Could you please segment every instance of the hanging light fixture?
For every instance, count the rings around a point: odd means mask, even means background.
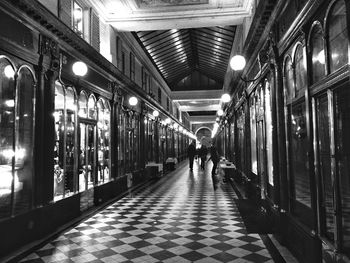
[[[222,102],[225,103],[229,102],[231,99],[230,95],[227,93],[226,93],[222,95],[221,98]]]
[[[72,67],[73,72],[76,76],[80,76],[81,77],[85,76],[88,70],[87,66],[84,62],[80,61],[78,61],[74,63]]]
[[[138,104],[138,99],[134,96],[132,96],[128,99],[130,100],[128,101],[130,106],[134,106]]]

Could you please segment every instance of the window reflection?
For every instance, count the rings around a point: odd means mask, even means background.
[[[55,110],[53,114],[55,119],[55,130],[54,153],[54,201],[71,195],[76,191],[76,187],[74,183],[76,159],[75,147],[76,133],[75,126],[77,109],[74,89],[69,86],[66,90],[59,82],[55,82]]]
[[[342,228],[343,250],[348,252],[349,255],[350,251],[350,213],[350,140],[349,136],[350,132],[350,103],[349,105],[350,97],[350,92],[348,88],[344,88],[337,92],[335,97],[336,117],[336,130],[335,135],[336,141],[336,145],[337,167],[339,172],[340,186],[341,203],[342,219]]]
[[[307,84],[306,63],[304,55],[304,53],[302,45],[298,45],[297,49],[296,49],[294,61],[295,61],[295,96],[298,97],[304,94],[303,93],[303,92],[307,85]]]
[[[75,1],[73,3],[73,30],[79,34],[81,37],[83,34],[83,10],[81,6]]]
[[[306,117],[305,102],[291,106],[290,115],[290,163],[292,182],[292,187],[291,192],[293,200],[292,205],[292,211],[295,216],[299,217],[301,221],[310,226],[312,225],[311,218],[311,198],[309,171],[307,151],[308,149],[308,143],[306,129]]]
[[[30,209],[32,204],[33,192],[33,151],[34,142],[33,138],[34,108],[34,95],[35,85],[32,73],[27,67],[23,67],[19,72],[17,90],[17,109],[15,129],[15,152],[14,156],[15,164],[15,177],[18,176],[18,186],[15,179],[14,183],[15,183],[14,187],[18,189],[21,188],[21,191],[15,192],[14,214],[21,213]]]
[[[324,50],[323,33],[322,28],[321,26],[317,24],[313,29],[311,35],[311,42],[312,62],[312,79],[313,83],[315,83],[319,81],[325,74],[325,54]]]
[[[329,35],[328,39],[330,63],[330,71],[333,72],[340,68],[342,66],[348,64],[348,39],[347,26],[346,7],[344,1],[337,1],[333,8],[331,10],[330,14],[328,18],[329,23],[328,34]]]
[[[250,100],[250,123],[251,143],[251,166],[252,172],[256,174],[258,173],[257,168],[257,153],[256,146],[257,148],[256,141],[256,122],[255,105],[255,101],[253,97]]]
[[[14,95],[14,77],[13,79],[14,69],[8,60],[1,58],[0,61],[0,179],[0,219],[10,216],[11,212],[11,186],[14,179],[16,187],[14,190],[19,191],[21,187],[20,186],[17,175],[12,173],[12,161],[14,154],[13,146],[14,140],[13,134],[14,126],[14,103],[15,99]]]
[[[294,86],[293,70],[292,65],[292,61],[290,57],[288,56],[285,62],[284,76],[285,80],[284,87],[285,87],[284,91],[285,97],[285,101],[287,102],[293,98],[295,97]]]

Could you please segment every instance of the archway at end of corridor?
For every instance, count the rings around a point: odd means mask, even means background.
[[[196,136],[198,141],[199,141],[201,145],[205,145],[205,146],[209,147],[211,143],[211,139],[212,131],[210,128],[206,127],[199,127],[195,133]]]

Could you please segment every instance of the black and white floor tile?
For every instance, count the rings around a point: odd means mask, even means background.
[[[190,172],[187,166],[182,165],[178,169],[146,189],[141,190],[132,197],[126,197],[120,200],[77,225],[24,258],[19,262],[53,262],[58,263],[103,262],[107,263],[124,262],[137,262],[144,263],[163,262],[167,263],[178,262],[192,262],[205,263],[228,262],[238,263],[251,262],[274,262],[269,252],[258,234],[248,234],[233,199],[238,198],[229,184],[220,183],[218,187],[214,188],[209,169],[201,171],[196,164],[193,172]]]

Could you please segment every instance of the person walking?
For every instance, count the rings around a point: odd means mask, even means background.
[[[208,151],[207,147],[203,144],[202,143],[199,153],[199,155],[201,159],[201,169],[204,170],[205,168],[205,164],[208,152]]]
[[[211,160],[213,163],[212,171],[211,173],[213,177],[216,173],[217,166],[219,161],[219,155],[215,146],[215,142],[213,142],[210,148],[210,158],[209,157],[208,161]]]
[[[193,164],[196,153],[196,151],[195,140],[193,140],[190,145],[189,145],[187,150],[189,161],[189,166],[191,171],[193,171]]]

